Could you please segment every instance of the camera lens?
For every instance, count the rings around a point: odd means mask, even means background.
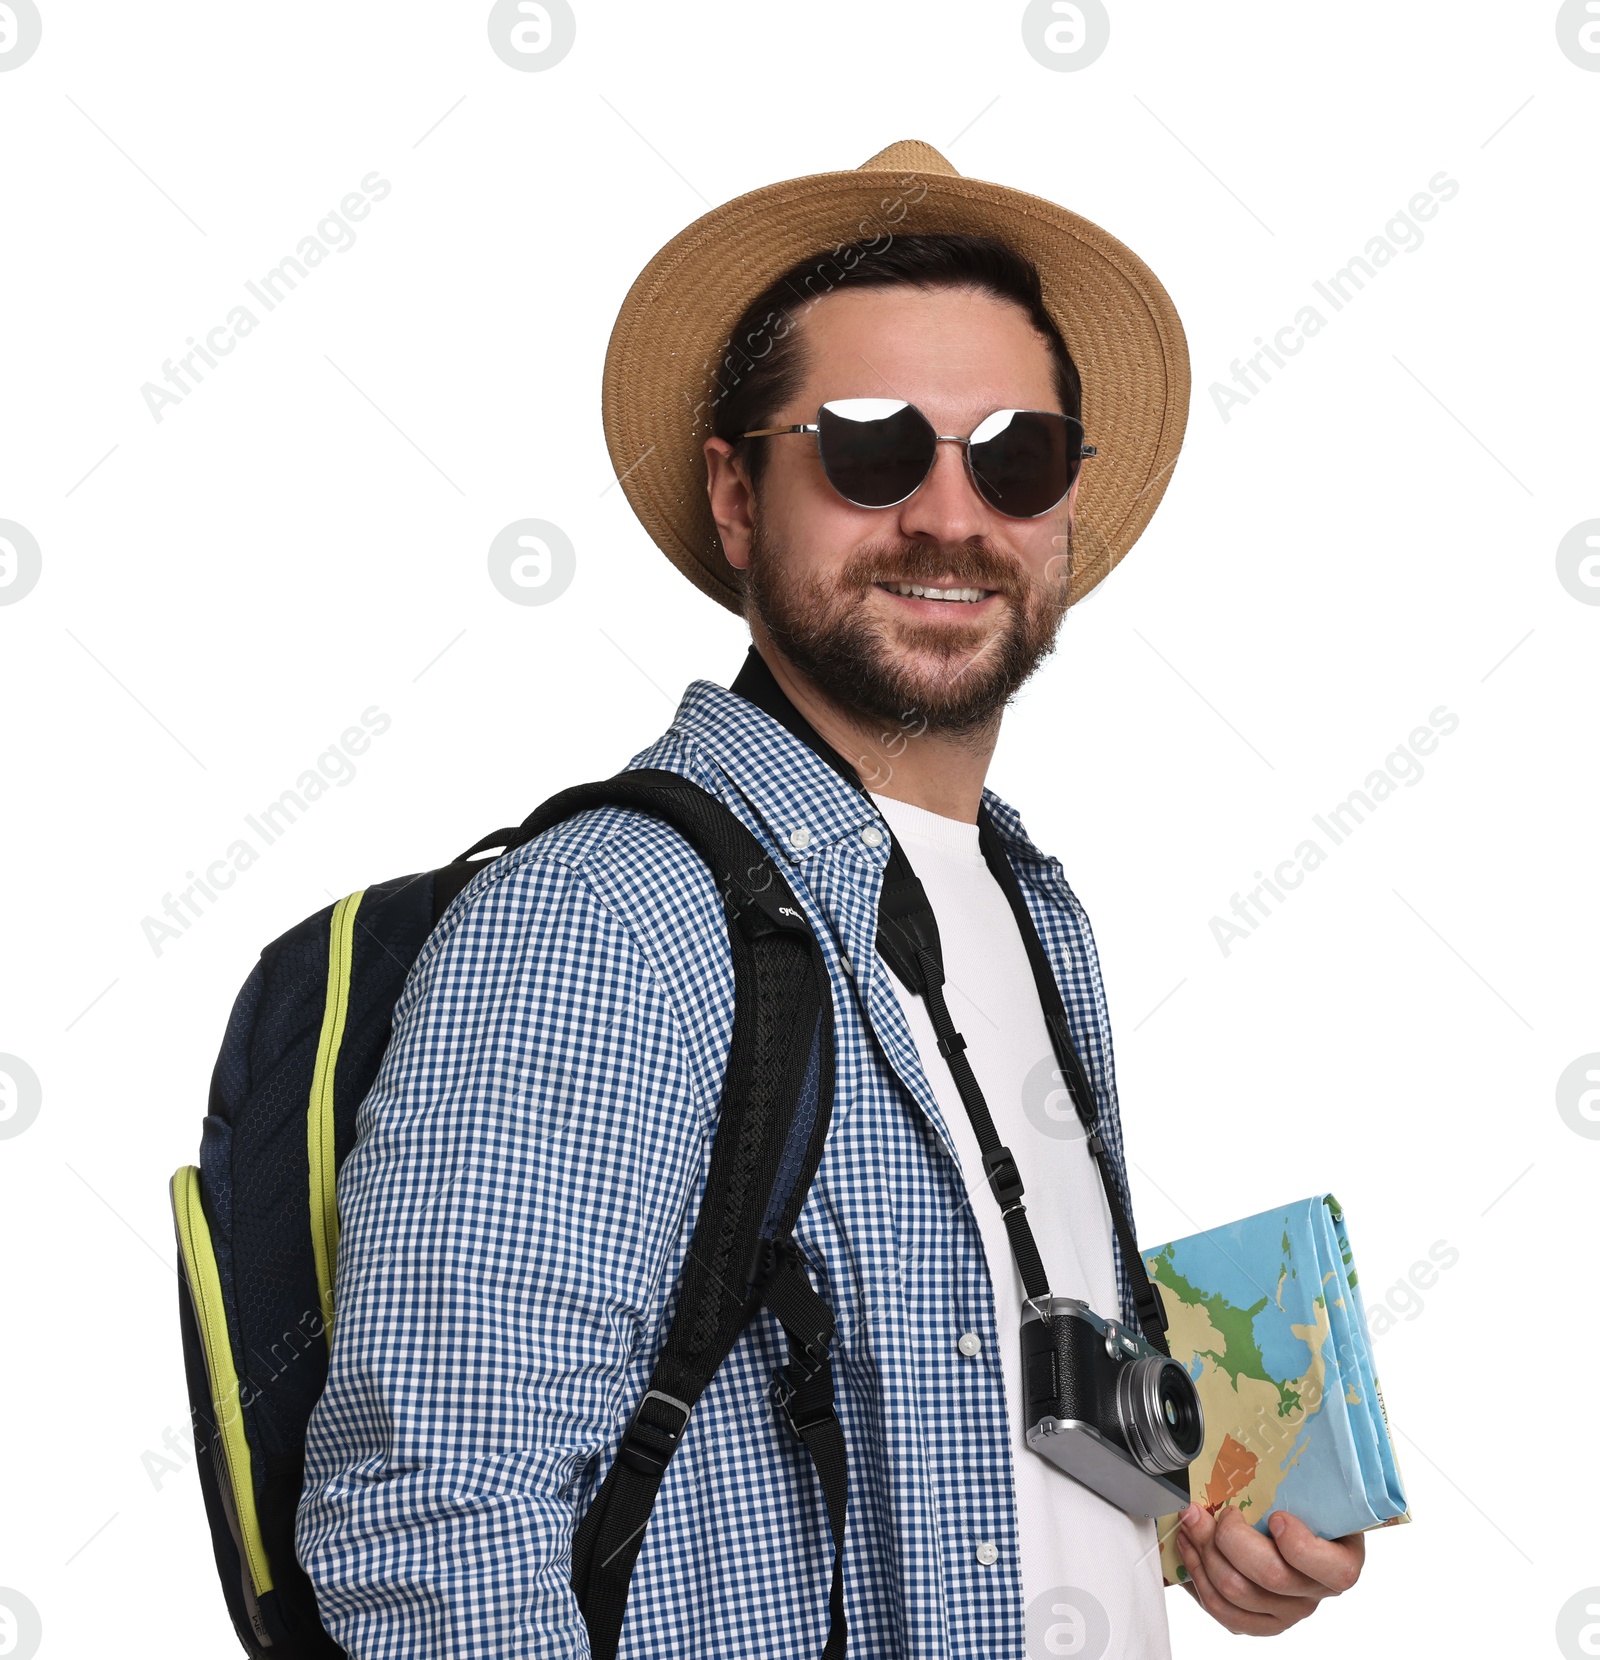
[[[1123,1365],[1117,1378],[1116,1409],[1118,1424],[1131,1455],[1148,1472],[1158,1474],[1186,1468],[1200,1452],[1204,1434],[1203,1412],[1193,1383],[1182,1365],[1166,1356],[1146,1356]]]
[[[1170,1431],[1173,1443],[1184,1463],[1191,1462],[1199,1453],[1203,1438],[1203,1420],[1196,1389],[1185,1371],[1177,1362],[1168,1360],[1162,1364],[1159,1376],[1159,1399],[1161,1414]]]

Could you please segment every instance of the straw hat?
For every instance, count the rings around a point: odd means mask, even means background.
[[[809,176],[760,188],[707,213],[663,246],[635,281],[621,307],[607,350],[602,397],[604,429],[612,463],[637,517],[667,556],[703,593],[742,613],[742,578],[725,560],[705,490],[704,440],[711,435],[717,382],[733,328],[754,296],[801,259],[896,235],[954,232],[998,237],[1032,260],[1040,272],[1044,298],[1082,375],[1085,436],[1100,452],[1081,474],[1075,524],[1071,603],[1091,592],[1133,545],[1161,499],[1185,433],[1190,381],[1186,339],[1171,298],[1147,265],[1125,245],[1080,215],[1031,194],[962,176],[927,143],[902,140],[855,169]],[[841,267],[819,258],[819,292]]]

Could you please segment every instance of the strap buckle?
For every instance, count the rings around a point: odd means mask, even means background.
[[[1164,1338],[1169,1326],[1162,1301],[1154,1283],[1146,1278],[1143,1285],[1148,1296],[1140,1296],[1140,1286],[1134,1285],[1135,1309],[1143,1335],[1148,1337],[1153,1330]]]
[[[652,1387],[646,1392],[624,1434],[618,1457],[627,1467],[644,1476],[659,1479],[680,1442],[691,1413],[689,1404]],[[674,1431],[641,1420],[644,1407],[652,1399],[662,1401],[681,1414],[681,1421]]]
[[[775,1406],[781,1411],[791,1430],[798,1439],[804,1440],[806,1433],[836,1417],[831,1399],[823,1398],[801,1406],[796,1404],[806,1383],[810,1382],[816,1375],[815,1370],[797,1383],[789,1376],[789,1368],[783,1367],[775,1373],[769,1394]]]
[[[983,1164],[987,1178],[997,1198],[1004,1207],[1010,1207],[1025,1190],[1014,1156],[1008,1147],[1000,1146],[983,1154]]]

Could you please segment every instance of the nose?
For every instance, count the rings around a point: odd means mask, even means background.
[[[934,464],[923,484],[897,509],[900,532],[909,537],[929,538],[944,543],[960,543],[988,532],[988,509],[974,488],[966,468],[965,449],[961,443],[939,441]]]

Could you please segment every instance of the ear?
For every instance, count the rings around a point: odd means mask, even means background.
[[[734,455],[732,443],[724,439],[712,436],[703,445],[707,466],[707,493],[726,559],[731,566],[742,571],[748,568],[754,521],[754,493],[748,475]]]

